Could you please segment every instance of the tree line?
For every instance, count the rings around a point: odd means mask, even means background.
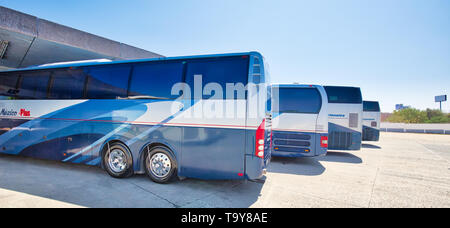
[[[396,123],[450,123],[450,113],[443,113],[442,111],[434,109],[421,110],[413,108],[405,108],[407,109],[398,110],[394,111],[394,113],[386,119],[386,121]]]

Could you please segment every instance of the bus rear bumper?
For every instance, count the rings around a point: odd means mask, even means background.
[[[379,141],[380,134],[380,130],[378,129],[366,126],[363,126],[363,132],[362,141]]]
[[[245,158],[246,164],[246,178],[250,180],[257,180],[263,178],[267,171],[266,171],[264,163],[264,159],[262,159],[252,155],[246,155],[246,160]]]
[[[289,152],[279,151],[277,152],[272,152],[272,156],[275,157],[314,157],[316,156],[313,152],[307,153]]]

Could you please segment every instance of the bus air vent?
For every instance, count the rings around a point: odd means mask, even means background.
[[[359,123],[359,117],[358,113],[350,113],[349,116],[349,127],[352,128],[358,128],[359,125],[358,121]]]

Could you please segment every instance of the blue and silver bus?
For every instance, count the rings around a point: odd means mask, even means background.
[[[328,96],[329,126],[329,139],[328,150],[361,150],[362,132],[362,119],[363,107],[362,96],[360,88],[354,87],[332,86],[324,86]]]
[[[176,176],[204,179],[260,179],[270,158],[270,140],[267,136],[266,120],[268,116],[267,97],[270,79],[263,56],[256,52],[245,53],[104,62],[88,62],[65,64],[55,64],[8,71],[0,73],[0,153],[26,156],[103,167],[112,177],[121,178],[137,173],[145,173],[155,182],[166,183]]]
[[[379,102],[375,101],[363,101],[363,133],[362,140],[365,141],[379,141],[380,133],[380,129],[381,115]]]
[[[272,156],[291,157],[304,157],[323,156],[327,154],[328,140],[328,101],[326,93],[322,86],[312,85],[285,84],[283,85],[272,85],[272,102],[273,106],[272,127]]]

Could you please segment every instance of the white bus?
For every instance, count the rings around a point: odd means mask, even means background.
[[[380,129],[381,115],[379,102],[375,101],[364,101],[363,104],[363,135],[362,140],[365,141],[379,141],[380,133]]]
[[[362,96],[360,88],[354,87],[332,86],[324,86],[328,96],[329,126],[329,139],[328,150],[360,150],[362,138],[362,119],[363,107]]]
[[[328,140],[328,101],[326,93],[323,87],[318,85],[306,85],[285,84],[281,85],[272,85],[272,144],[272,156],[291,157],[304,157],[323,156],[327,154]]]

